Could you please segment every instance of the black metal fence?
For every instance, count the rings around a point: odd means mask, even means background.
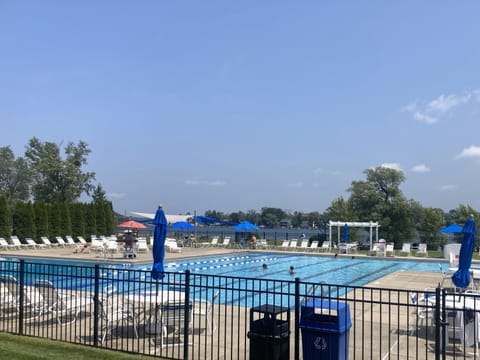
[[[347,286],[299,281],[286,281],[239,277],[204,275],[189,273],[166,273],[162,282],[151,281],[148,271],[102,265],[87,266],[53,265],[20,260],[0,262],[0,331],[63,341],[78,344],[172,359],[405,359],[480,358],[478,349],[480,313],[480,300],[475,292],[454,293],[442,288],[418,291]]]

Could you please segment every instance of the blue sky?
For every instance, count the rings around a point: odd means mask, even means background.
[[[478,45],[480,1],[334,1],[98,1],[0,1],[0,119],[2,126],[2,146],[10,145],[18,157],[22,155],[30,138],[59,143],[86,141],[92,150],[86,170],[95,172],[117,211],[154,211],[160,201],[168,213],[201,213],[210,209],[227,212],[276,207],[289,211],[323,211],[339,196],[348,196],[347,190],[353,180],[365,180],[364,169],[381,165],[403,169],[408,180],[401,186],[405,196],[419,201],[423,205],[448,210],[467,203],[480,211],[479,175],[480,171],[480,49]]]

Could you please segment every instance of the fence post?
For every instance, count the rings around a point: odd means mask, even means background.
[[[185,298],[184,311],[185,315],[184,320],[184,336],[183,359],[188,360],[189,356],[189,335],[190,313],[192,309],[190,305],[190,270],[187,269],[185,272]]]
[[[294,323],[295,327],[294,334],[294,358],[295,360],[299,360],[299,328],[300,306],[300,278],[296,277],[295,280],[295,318]]]
[[[19,268],[20,274],[19,280],[20,284],[19,303],[19,334],[22,335],[24,334],[24,305],[25,279],[25,262],[22,258],[20,261],[20,270]]]
[[[94,343],[94,347],[98,347],[99,333],[98,329],[99,313],[99,283],[100,275],[99,264],[95,264],[94,273],[94,324],[93,329]]]

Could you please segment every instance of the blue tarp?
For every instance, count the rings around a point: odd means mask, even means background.
[[[463,228],[460,225],[456,224],[452,224],[448,226],[439,230],[439,232],[448,233],[461,233]]]
[[[195,221],[199,223],[210,224],[229,225],[234,225],[238,223],[227,221],[225,221],[217,219],[201,216],[195,216]]]
[[[452,280],[455,285],[460,288],[467,288],[470,282],[470,268],[475,244],[476,228],[475,223],[472,217],[467,220],[462,230],[464,236],[460,250],[459,259],[459,263],[458,270],[452,275]]]
[[[241,223],[233,227],[237,231],[250,231],[259,230],[259,227],[247,221],[245,221]]]
[[[181,221],[179,222],[177,222],[172,225],[171,226],[172,229],[191,229],[195,227],[193,224],[187,222]]]

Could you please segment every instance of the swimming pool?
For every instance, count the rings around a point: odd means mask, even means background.
[[[361,257],[351,257],[313,256],[308,254],[248,253],[235,253],[237,254],[202,258],[195,258],[165,262],[165,272],[183,273],[189,270],[193,274],[216,275],[238,277],[248,277],[260,279],[293,280],[297,277],[302,281],[340,285],[357,286],[362,286],[398,270],[410,270],[430,272],[441,272],[443,268],[449,267],[446,261],[422,261],[390,258],[386,259]],[[141,270],[135,273],[148,281],[151,264],[136,264],[126,263],[120,264],[100,263],[103,276],[123,276],[127,270]],[[64,260],[31,258],[27,260],[32,263],[59,265],[91,266],[95,263]],[[294,275],[289,273],[289,267],[294,265],[295,271]],[[18,261],[20,258],[1,258],[8,261]],[[266,269],[262,268],[263,263],[267,265]]]

